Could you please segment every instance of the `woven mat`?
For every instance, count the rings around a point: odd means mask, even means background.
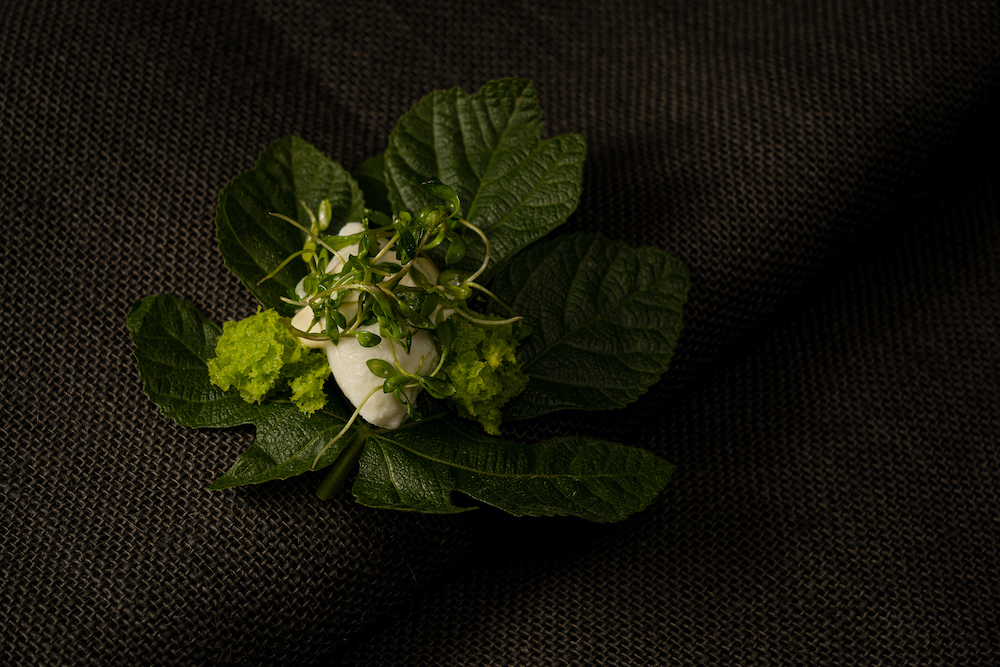
[[[1000,165],[992,126],[1000,91],[1000,7],[993,1],[628,3],[353,3],[83,0],[8,3],[0,14],[0,199],[5,235],[2,286],[4,372],[0,408],[0,665],[370,664],[433,665],[998,664],[1000,499]],[[171,291],[218,321],[247,316],[256,304],[221,263],[212,226],[216,196],[271,140],[297,133],[349,168],[383,149],[396,118],[424,93],[457,85],[470,91],[503,75],[531,78],[539,90],[549,133],[580,132],[588,142],[583,199],[567,228],[667,249],[689,264],[693,284],[682,340],[669,375],[635,405],[616,413],[555,415],[508,429],[518,439],[579,432],[645,447],[681,466],[676,479],[650,509],[621,524],[601,527],[570,519],[514,520],[489,510],[445,517],[368,510],[344,494],[327,503],[314,498],[318,475],[218,493],[203,490],[250,444],[253,430],[193,431],[164,420],[142,393],[123,321],[130,304],[146,294]]]

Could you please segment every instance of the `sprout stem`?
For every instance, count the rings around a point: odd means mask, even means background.
[[[289,217],[279,213],[271,212],[269,215],[279,218],[291,224],[315,240],[320,245],[332,253],[340,259],[342,263],[346,264],[346,261],[338,251],[322,240],[319,236]]]
[[[279,322],[288,329],[291,334],[296,337],[316,341],[327,341],[331,340],[329,336],[325,334],[314,334],[300,330],[292,325],[289,321],[282,317]],[[313,324],[309,326],[311,331]]]
[[[292,254],[279,264],[277,268],[276,268],[259,281],[257,283],[258,286],[276,275],[296,257],[311,252],[304,249]]]
[[[372,257],[371,263],[377,263],[381,259],[383,255],[391,249],[399,238],[399,234],[397,231],[390,239],[385,247],[380,249],[379,253],[373,258]]]
[[[460,219],[461,224],[473,230],[480,237],[484,244],[485,248],[484,260],[478,270],[466,279],[466,283],[473,281],[477,278],[484,272],[491,258],[491,248],[490,243],[485,233],[476,226],[463,219]]]
[[[430,236],[429,232],[422,237],[411,260],[402,266],[400,270],[390,277],[383,281],[391,291],[398,283],[411,269],[415,261],[420,255]],[[440,224],[444,225],[447,223],[443,222]]]
[[[358,406],[341,431],[335,436],[322,448],[313,461],[311,468],[315,470],[318,463],[323,454],[349,430],[359,415],[362,408],[370,397],[383,387],[380,383],[372,390]]]
[[[518,316],[503,320],[492,320],[476,318],[468,314],[461,308],[456,308],[454,312],[467,320],[476,324],[491,326],[496,326],[515,323],[523,319],[523,317]]]
[[[314,302],[329,296],[336,292],[347,290],[349,291],[363,289],[364,283],[346,283],[331,287],[309,298],[309,302],[310,306]]]
[[[516,316],[516,312],[509,306],[488,289],[477,283],[467,280],[464,284],[472,288],[477,289],[493,299],[509,312],[512,316]]]
[[[431,377],[436,377],[437,373],[441,370],[446,360],[448,355],[447,350],[443,350],[440,358],[437,365],[434,369],[430,374]]]

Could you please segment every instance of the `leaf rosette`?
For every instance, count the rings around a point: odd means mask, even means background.
[[[516,312],[520,342],[516,358],[527,374],[526,389],[503,409],[503,419],[525,419],[564,409],[615,409],[634,401],[665,373],[679,337],[689,280],[684,264],[656,248],[635,248],[594,235],[571,234],[540,240],[568,219],[580,200],[585,143],[577,134],[544,139],[538,95],[530,81],[506,79],[489,83],[473,96],[457,89],[432,93],[415,104],[392,131],[385,154],[368,160],[351,174],[302,139],[289,136],[264,149],[253,169],[236,177],[220,194],[216,223],[220,251],[226,264],[265,307],[288,313],[304,283],[330,300],[332,307],[312,309],[333,344],[352,334],[361,346],[376,345],[388,336],[408,350],[414,330],[432,332],[443,367],[458,327],[433,319],[442,305],[452,305],[460,316],[485,325]],[[185,426],[216,429],[250,423],[257,429],[254,443],[210,489],[261,483],[328,467],[330,472],[319,493],[328,497],[358,468],[352,491],[359,503],[373,507],[448,514],[472,509],[457,494],[519,516],[571,515],[594,521],[618,521],[650,504],[668,481],[674,468],[650,451],[576,435],[528,445],[486,435],[449,411],[456,389],[442,374],[405,371],[387,359],[369,359],[367,367],[379,388],[404,400],[412,418],[425,417],[391,430],[364,422],[332,386],[325,406],[305,414],[280,390],[255,404],[212,384],[208,368],[223,331],[190,304],[170,295],[154,295],[136,302],[126,319],[145,392],[166,416]],[[359,221],[362,230],[339,244],[357,249],[337,275],[363,274],[372,286],[361,288],[354,328],[339,311],[341,286],[308,266],[338,255],[318,231]],[[436,285],[418,282],[394,295],[393,287],[423,251],[448,268]],[[464,308],[476,293],[494,299],[486,314]],[[396,257],[381,261],[380,243],[391,234]],[[407,386],[425,390],[418,402],[399,393]],[[379,323],[378,334],[360,328],[363,316]]]

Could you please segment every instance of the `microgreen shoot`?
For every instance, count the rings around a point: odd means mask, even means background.
[[[300,299],[282,298],[289,305],[312,308],[314,318],[308,331],[303,331],[282,320],[289,331],[305,340],[338,342],[342,336],[353,336],[362,347],[375,347],[387,338],[409,352],[414,329],[436,332],[444,318],[437,314],[446,309],[479,326],[495,326],[512,323],[521,319],[485,287],[474,282],[486,269],[491,257],[490,241],[484,232],[460,217],[461,201],[454,189],[435,178],[421,184],[431,193],[444,200],[446,205],[428,205],[414,215],[402,210],[387,223],[368,214],[360,221],[364,232],[331,236],[319,235],[328,225],[331,206],[328,199],[321,200],[315,213],[299,201],[311,221],[311,230],[279,212],[270,215],[294,226],[304,234],[304,249],[294,252],[263,280],[270,279],[296,257],[303,257],[309,268],[309,274],[301,282]],[[446,261],[449,265],[461,262],[467,251],[467,243],[454,229],[469,228],[482,240],[485,250],[480,267],[470,275],[451,268],[441,274],[434,285],[415,265],[422,258],[425,245],[447,243]],[[446,398],[454,393],[454,387],[433,377],[442,367],[447,348],[439,339],[440,358],[434,372],[427,376],[405,374],[399,367],[400,375],[386,376],[385,391],[400,396],[399,389],[419,386],[436,398]],[[507,319],[497,320],[482,317],[467,306],[474,289],[496,300],[513,316]],[[357,313],[348,321],[339,308],[356,304]],[[358,330],[360,324],[377,321],[379,333]],[[324,253],[314,251],[319,246],[339,259],[339,265],[324,260]],[[383,258],[394,249],[399,264],[384,263]],[[340,252],[353,245],[357,249],[345,258]],[[346,293],[357,292],[357,301],[346,300]],[[412,285],[401,284],[406,275],[412,275]],[[409,378],[404,386],[397,377]]]
[[[355,422],[360,414],[361,410],[367,401],[377,392],[380,387],[376,387],[360,402],[353,413],[343,427],[334,437],[330,439],[318,453],[312,463],[311,469],[315,470],[321,458],[344,434],[348,432]]]

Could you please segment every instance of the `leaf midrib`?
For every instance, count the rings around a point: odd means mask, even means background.
[[[501,146],[504,138],[512,125],[512,121],[519,109],[519,105],[526,96],[524,92],[533,87],[530,84],[525,86],[519,94],[515,97],[515,101],[513,109],[495,145],[485,170],[481,176],[477,175],[478,184],[477,189],[469,208],[468,219],[472,221],[478,203],[478,199],[483,190],[484,180],[485,175],[489,173],[495,158],[499,151],[497,147]],[[466,139],[463,132],[462,138],[463,148],[467,155]],[[460,115],[456,97],[455,107],[456,109],[456,118]],[[536,146],[538,142],[536,139]]]
[[[524,207],[542,184],[546,182],[547,176],[558,167],[560,166],[560,159],[566,154],[567,150],[563,150],[558,157],[549,167],[535,183],[527,194],[519,200],[517,204],[487,230],[492,233],[503,225],[506,221],[512,217],[514,213]],[[539,146],[554,141],[559,137],[543,142],[537,142],[529,158],[534,157]],[[546,204],[546,206],[557,206],[562,204],[565,200]],[[518,164],[513,171],[523,168],[527,160]],[[470,211],[470,223],[472,217]]]
[[[632,473],[610,474],[606,473],[581,475],[563,474],[558,475],[528,474],[502,474],[481,470],[458,464],[454,462],[433,457],[391,438],[375,436],[375,440],[380,443],[380,449],[383,441],[396,446],[424,460],[484,476],[503,478],[530,479],[572,479],[576,480],[593,479],[615,479],[638,476],[648,476],[648,473]],[[391,476],[391,465],[388,458],[384,453],[385,460]]]
[[[181,344],[181,346],[197,358],[201,362],[207,366],[208,357],[203,357],[200,353],[190,347],[185,339],[174,333],[171,329],[167,327],[165,321],[157,316],[161,329],[169,334],[170,338]],[[155,340],[156,336],[148,334],[144,337]],[[137,338],[143,334],[141,326],[136,337]],[[202,340],[207,343],[207,338]],[[156,363],[153,359],[149,361]],[[149,359],[148,355],[146,358]]]
[[[274,470],[293,463],[301,457],[302,453],[331,433],[342,428],[342,424],[335,423],[327,428],[318,431],[300,447],[294,450],[294,454],[283,461],[279,462],[261,445],[258,441],[266,436],[261,434],[261,427],[252,420],[247,420],[244,424],[253,425],[257,431],[255,435],[253,446],[266,455],[266,459],[272,463],[269,468],[252,476],[245,478],[232,478],[238,480],[251,480],[272,474]],[[339,419],[346,423],[343,418],[326,410],[320,410],[321,413],[330,417],[335,420]],[[347,441],[354,430],[349,430],[341,439]],[[272,403],[286,403],[291,405],[290,401],[276,400]],[[271,479],[271,477],[267,477],[264,481]]]
[[[566,332],[554,342],[523,364],[522,369],[525,370],[532,365],[539,359],[547,355],[556,347],[585,327],[622,307],[636,296],[650,289],[648,287],[638,290],[629,294],[627,298],[619,302],[612,308],[602,311],[597,315],[583,322],[571,330]],[[663,276],[658,276],[650,285],[659,280]],[[532,275],[542,266],[540,265],[530,274]],[[586,250],[589,254],[590,247]],[[522,293],[523,289],[518,294]]]

